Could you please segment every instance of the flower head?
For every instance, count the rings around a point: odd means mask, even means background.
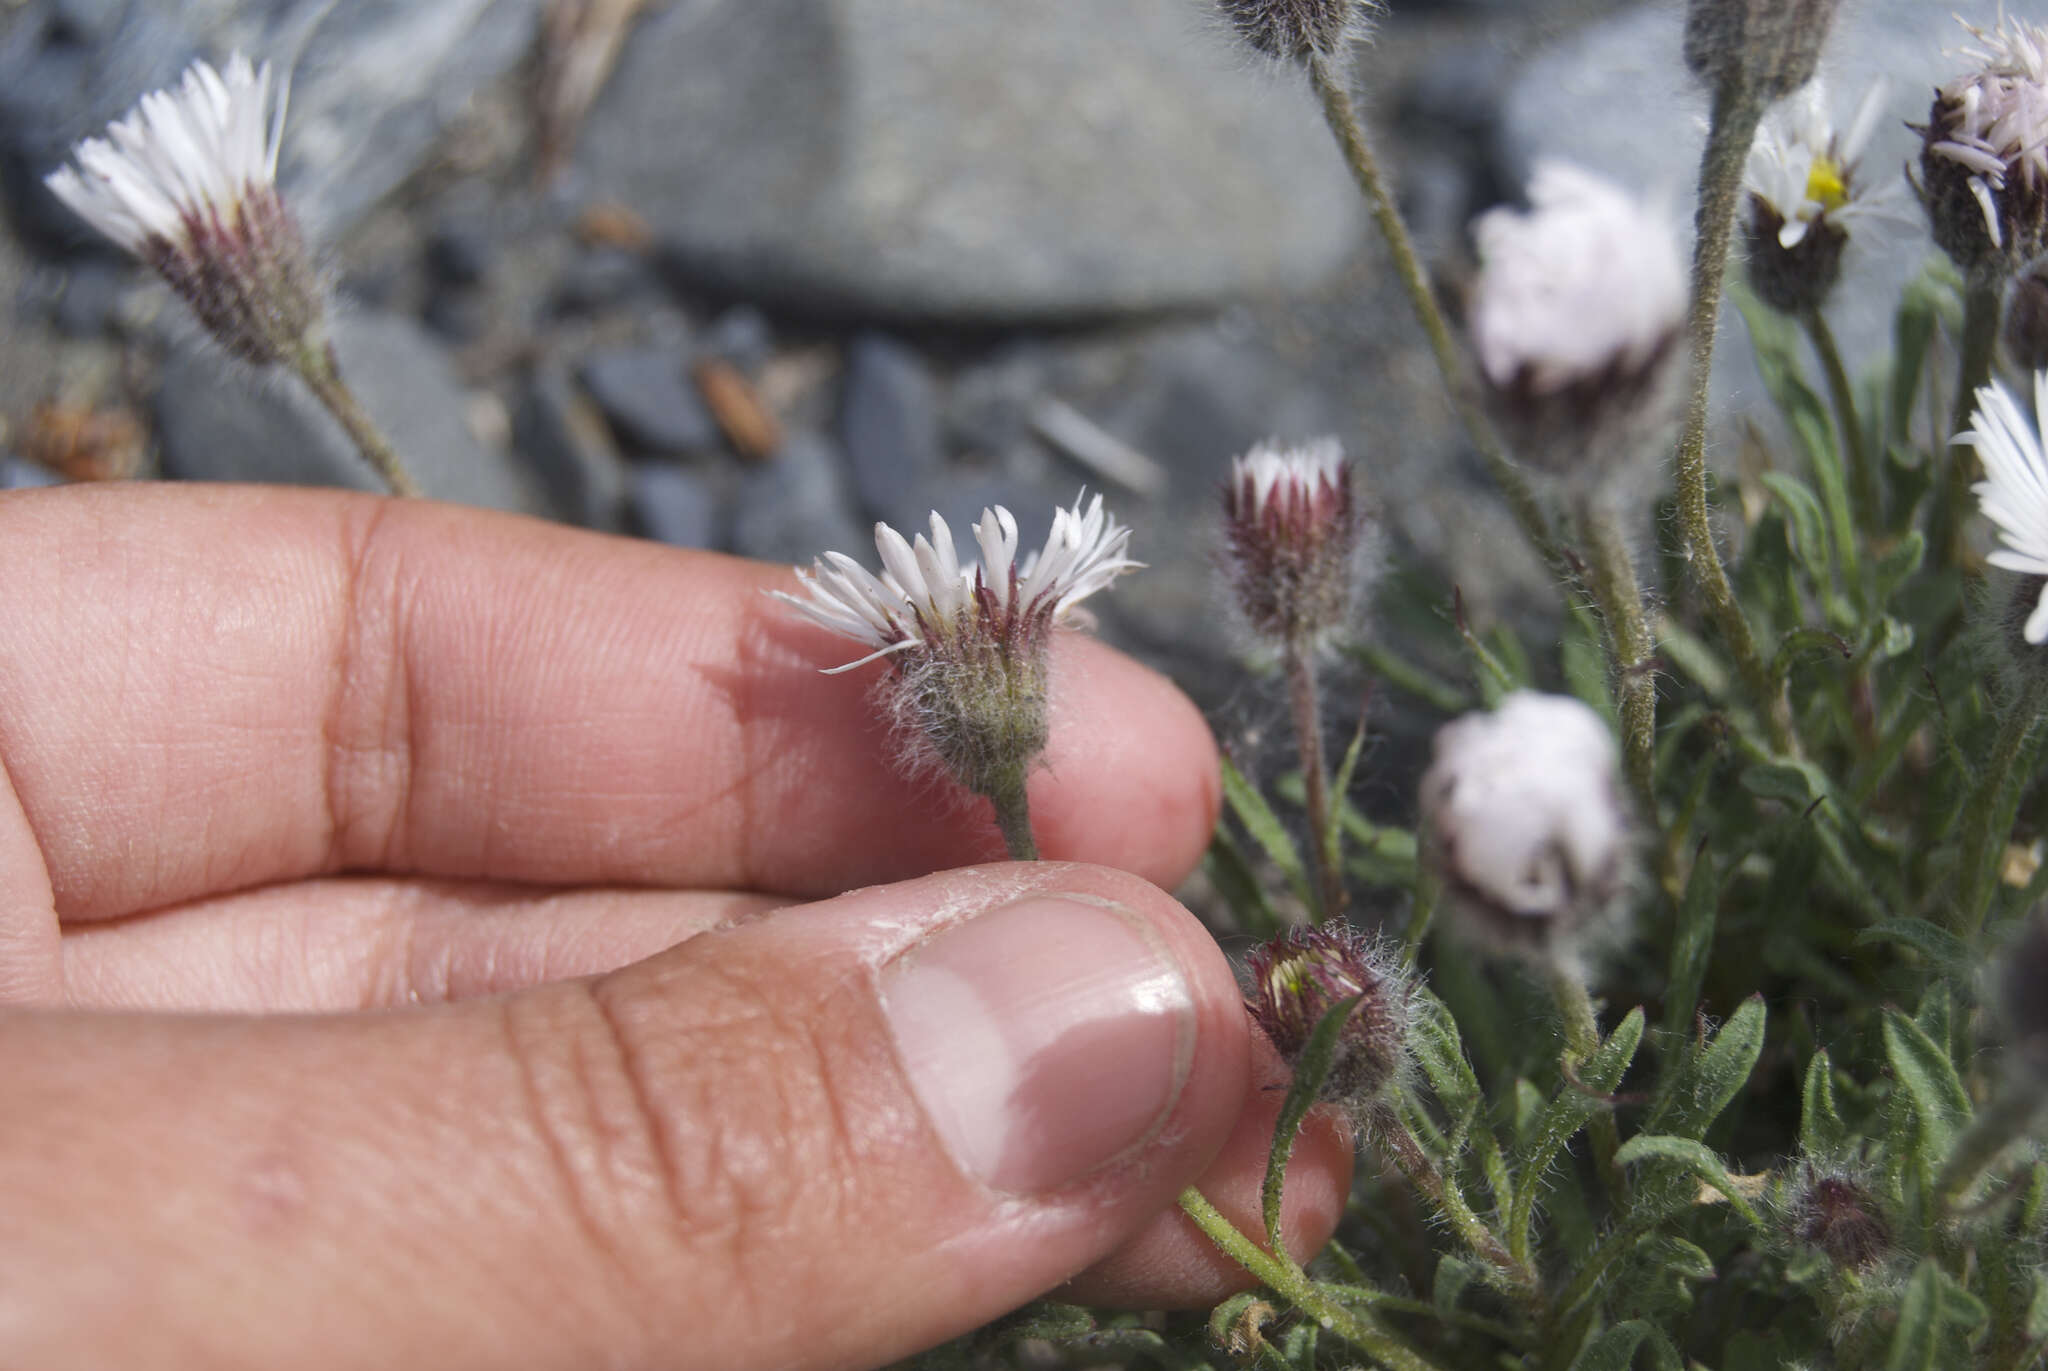
[[[1837,129],[1830,118],[1824,87],[1816,80],[1773,109],[1764,121],[1749,157],[1744,184],[1749,196],[1748,237],[1750,279],[1765,302],[1788,314],[1818,306],[1835,284],[1852,224],[1881,201],[1859,175],[1861,161],[1883,109],[1883,85],[1872,86],[1846,130]]]
[[[842,672],[886,656],[894,659],[889,698],[897,724],[909,737],[925,739],[955,778],[982,795],[1021,776],[1042,750],[1046,739],[1046,666],[1051,630],[1084,600],[1139,564],[1125,556],[1130,531],[1105,512],[1100,498],[1057,511],[1044,548],[1018,561],[1018,524],[1006,508],[986,509],[974,529],[981,561],[962,564],[946,521],[934,512],[928,535],[909,541],[887,524],[876,525],[876,542],[884,570],[877,577],[840,552],[826,552],[810,568],[797,570],[802,595],[773,592],[812,621],[869,649],[862,658],[827,671]]]
[[[1839,1167],[1822,1167],[1809,1160],[1802,1164],[1786,1201],[1785,1214],[1792,1239],[1821,1253],[1838,1269],[1860,1270],[1876,1264],[1893,1250],[1891,1228],[1884,1216],[1881,1198],[1865,1180]]]
[[[1966,272],[1984,268],[2013,272],[2048,248],[2048,29],[2006,18],[1992,31],[1965,25],[1982,46],[1964,51],[1980,65],[1938,89],[1923,134],[1921,189],[1936,241]]]
[[[1239,609],[1254,632],[1272,641],[1314,640],[1342,627],[1349,619],[1357,593],[1367,520],[1356,496],[1352,468],[1334,439],[1325,439],[1292,449],[1265,443],[1234,459],[1223,493],[1225,566]]]
[[[1551,472],[1596,472],[1651,450],[1676,415],[1688,301],[1686,269],[1669,224],[1619,187],[1575,166],[1551,161],[1538,167],[1529,186],[1529,210],[1496,209],[1480,217],[1474,230],[1482,265],[1470,301],[1471,332],[1497,418],[1519,457]]]
[[[1341,53],[1346,43],[1364,33],[1375,5],[1366,0],[1218,0],[1220,9],[1246,43],[1268,56],[1289,60],[1327,59]]]
[[[1357,999],[1342,1029],[1323,1089],[1324,1097],[1362,1111],[1397,1079],[1407,1060],[1407,1034],[1413,1011],[1413,993],[1405,974],[1379,944],[1348,927],[1329,925],[1296,929],[1252,950],[1246,961],[1252,985],[1246,1008],[1288,1064],[1297,1063],[1321,1017],[1346,1000]]]
[[[1995,382],[1977,389],[1971,429],[1955,438],[1954,443],[1975,447],[1987,477],[1973,486],[1984,515],[1997,525],[2004,546],[1993,551],[1987,559],[1992,565],[2038,578],[2048,576],[2048,459],[2039,434],[2001,383]],[[2025,643],[2037,646],[2048,641],[2048,582],[2037,593],[2022,629]],[[2037,415],[2048,413],[2048,371],[2035,373],[2035,407]]]
[[[75,149],[76,166],[58,168],[45,182],[56,196],[114,242],[161,273],[217,339],[234,354],[257,364],[277,361],[312,337],[321,318],[320,293],[302,240],[276,189],[275,178],[285,101],[271,111],[271,71],[236,53],[222,74],[203,61],[194,63],[176,89],[145,94],[130,115],[110,125],[105,138],[86,138]]]
[[[1796,90],[1813,76],[1839,0],[1689,0],[1683,53],[1689,69],[1718,88],[1734,86],[1765,102],[1775,101]]]
[[[1507,695],[1493,712],[1467,714],[1437,732],[1431,766],[1422,780],[1420,799],[1434,860],[1462,909],[1511,941],[1541,943],[1570,930],[1611,903],[1624,888],[1629,868],[1630,827],[1617,774],[1617,747],[1607,726],[1593,710],[1574,698],[1519,691]]]

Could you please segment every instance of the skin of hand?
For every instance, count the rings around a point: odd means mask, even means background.
[[[792,620],[762,593],[790,572],[452,507],[309,491],[131,485],[8,494],[0,511],[0,1039],[0,1366],[870,1368],[964,1332],[1042,1293],[1143,1306],[1204,1305],[1247,1283],[1171,1206],[1192,1182],[1249,1232],[1283,1071],[1248,1024],[1226,958],[1167,894],[1200,857],[1218,806],[1214,745],[1194,708],[1161,677],[1080,636],[1058,642],[1054,737],[1030,789],[1045,863],[1006,864],[983,808],[900,778],[856,676],[821,678],[845,645]],[[1285,1239],[1298,1256],[1321,1247],[1349,1191],[1350,1144],[1335,1122],[1312,1120],[1291,1166]]]

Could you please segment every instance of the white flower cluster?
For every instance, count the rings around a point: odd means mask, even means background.
[[[1552,161],[1538,166],[1528,188],[1529,210],[1496,209],[1479,218],[1474,230],[1483,267],[1473,289],[1471,327],[1482,368],[1493,385],[1547,394],[1617,370],[1638,371],[1650,365],[1667,347],[1685,321],[1688,305],[1687,276],[1669,223],[1619,187],[1577,166]]]
[[[1973,426],[1954,441],[1975,448],[1988,477],[1974,486],[1983,513],[1998,527],[2005,546],[1988,554],[1991,565],[2033,576],[2048,577],[2048,459],[2041,436],[2003,385],[1995,382],[1977,389]],[[2037,645],[2048,641],[2048,586],[2044,586],[2023,627],[2026,642]],[[2048,415],[2048,372],[2034,374],[2034,401],[2037,418]]]
[[[58,198],[128,252],[145,258],[158,243],[188,250],[195,233],[235,231],[238,210],[249,197],[273,191],[285,106],[283,97],[270,112],[271,71],[268,63],[255,68],[245,56],[234,54],[222,74],[203,61],[194,63],[177,89],[147,93],[127,117],[109,126],[106,138],[85,138],[75,150],[77,167],[62,167],[47,178],[47,185]]]
[[[1099,495],[1086,505],[1057,510],[1044,548],[1017,562],[1018,528],[1012,513],[1000,506],[985,510],[973,530],[982,555],[979,563],[961,563],[947,522],[935,512],[930,516],[930,536],[919,535],[913,544],[885,522],[876,524],[876,544],[884,569],[878,577],[841,552],[827,551],[811,568],[798,570],[803,596],[773,592],[817,624],[876,650],[832,672],[850,670],[875,659],[970,629],[971,621],[980,621],[996,637],[1017,626],[1030,630],[1059,620],[1075,605],[1140,565],[1125,556],[1131,531],[1105,512]]]

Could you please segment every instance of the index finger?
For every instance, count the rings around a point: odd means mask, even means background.
[[[123,486],[36,492],[0,500],[0,575],[10,587],[10,614],[0,621],[0,756],[65,918],[108,917],[262,883],[341,871],[411,872],[544,883],[661,884],[820,894],[1001,856],[985,805],[902,775],[863,686],[887,667],[826,679],[849,645],[794,620],[762,590],[792,584],[787,569],[600,536],[470,509],[323,492],[221,487]],[[1121,867],[1166,885],[1181,879],[1203,851],[1218,802],[1214,745],[1193,706],[1164,679],[1101,645],[1066,634],[1056,646],[1054,733],[1030,793],[1045,855]]]

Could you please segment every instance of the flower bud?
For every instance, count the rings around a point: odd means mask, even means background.
[[[1365,0],[1218,0],[1221,10],[1245,42],[1267,56],[1293,61],[1328,59],[1340,54],[1350,40],[1365,35],[1375,6]]]
[[[1877,1263],[1892,1250],[1891,1228],[1883,1216],[1880,1200],[1871,1189],[1842,1170],[1824,1170],[1806,1162],[1788,1200],[1786,1215],[1791,1235],[1800,1244],[1820,1251],[1838,1269],[1860,1271]]]
[[[1966,274],[1986,271],[2005,275],[2022,269],[2048,249],[2048,29],[2009,19],[1992,31],[1968,26],[1982,47],[1966,51],[1980,65],[1938,89],[1923,134],[1919,188],[1936,242]]]
[[[1823,87],[1816,81],[1773,109],[1760,129],[1744,174],[1749,208],[1746,224],[1748,274],[1752,288],[1765,303],[1786,314],[1800,315],[1819,307],[1837,283],[1852,221],[1880,197],[1870,196],[1857,171],[1882,109],[1883,87],[1872,87],[1847,130],[1838,131],[1830,120]]]
[[[1450,894],[1478,933],[1518,947],[1541,947],[1569,937],[1623,894],[1629,876],[1631,831],[1617,769],[1618,751],[1609,727],[1592,709],[1574,698],[1519,691],[1506,696],[1492,713],[1470,713],[1439,730],[1419,795],[1430,855]]]
[[[1246,961],[1253,987],[1246,1003],[1252,1017],[1290,1066],[1299,1060],[1318,1021],[1337,1005],[1356,996],[1358,1000],[1345,1022],[1321,1096],[1361,1113],[1395,1081],[1409,1059],[1406,1038],[1412,1014],[1410,984],[1396,961],[1375,942],[1344,926],[1298,928],[1252,950]]]
[[[1224,566],[1239,611],[1256,636],[1275,643],[1313,641],[1345,626],[1351,619],[1363,580],[1365,517],[1355,493],[1353,469],[1334,439],[1325,439],[1291,450],[1264,443],[1233,461],[1230,477],[1223,490]]]
[[[1690,0],[1684,38],[1684,57],[1690,71],[1718,89],[1733,86],[1766,103],[1777,101],[1807,83],[1814,74],[1837,7],[1837,0]]]
[[[1682,344],[1689,307],[1686,268],[1669,224],[1610,182],[1567,163],[1539,165],[1529,186],[1529,210],[1496,209],[1479,218],[1474,230],[1482,265],[1468,301],[1471,333],[1487,388],[1488,407],[1515,456],[1540,470],[1596,485],[1621,468],[1662,457],[1680,413],[1687,356]]]

